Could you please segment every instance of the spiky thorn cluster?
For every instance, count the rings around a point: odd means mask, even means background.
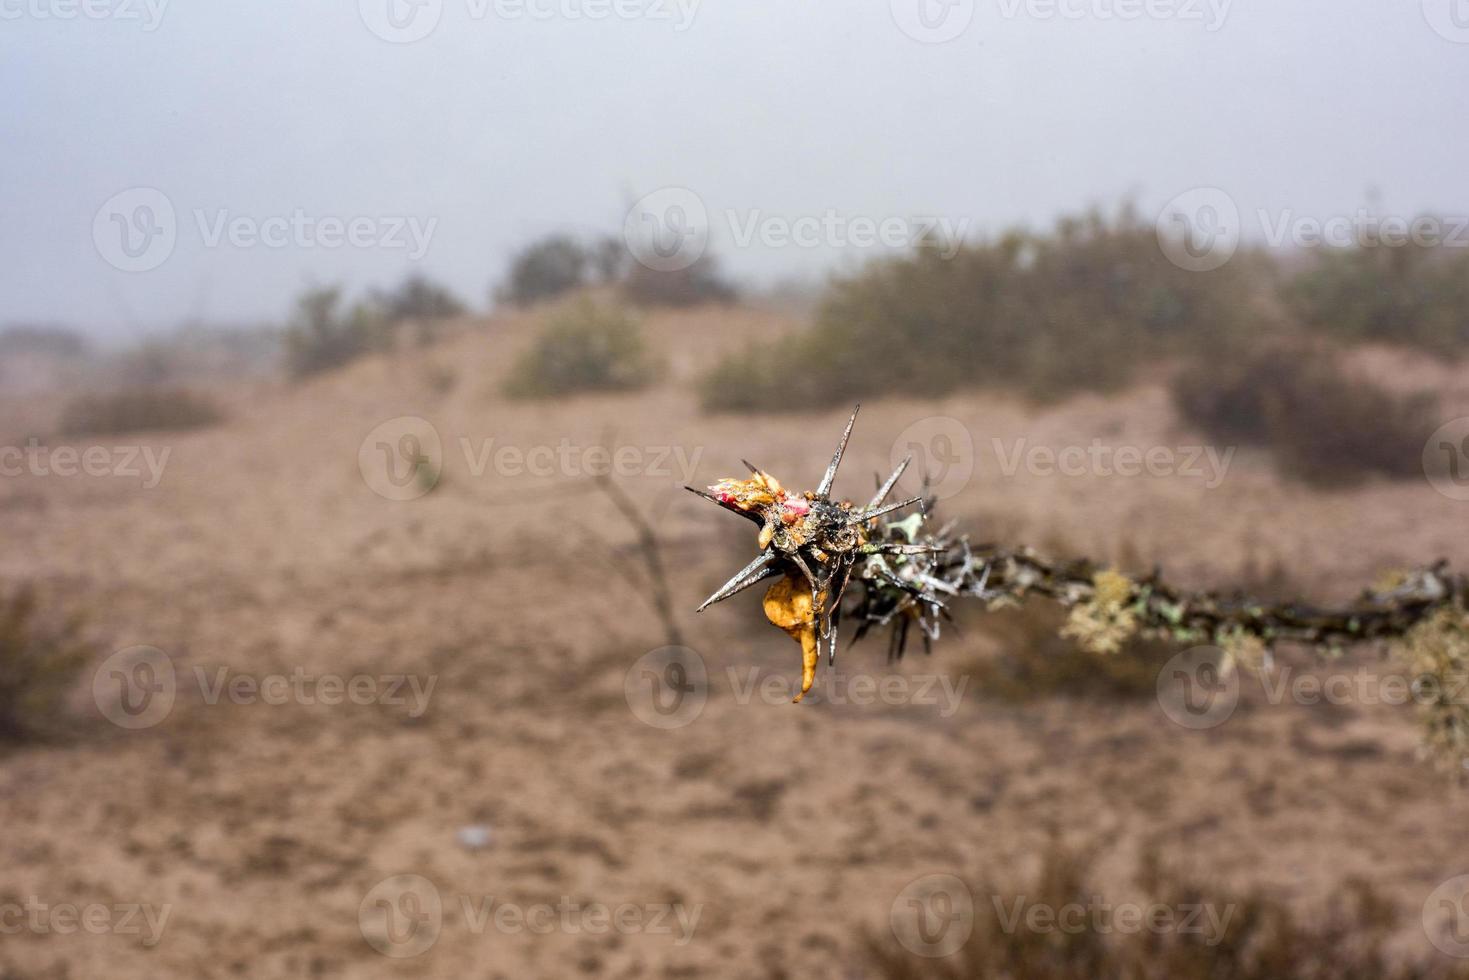
[[[1406,573],[1388,588],[1365,591],[1355,603],[1334,609],[1299,603],[1266,603],[1245,596],[1180,590],[1167,584],[1158,572],[1137,581],[1086,560],[1054,561],[1030,549],[971,544],[949,524],[934,532],[927,531],[933,503],[920,496],[887,506],[885,502],[910,461],[902,462],[865,507],[831,499],[830,492],[857,415],[855,410],[816,492],[792,493],[749,462],[750,480],[723,479],[706,490],[688,489],[758,524],[760,554],[701,605],[700,610],[777,575],[763,603],[768,618],[800,642],[803,650],[802,696],[810,688],[822,646],[834,660],[838,627],[844,617],[857,621],[854,642],[876,627],[890,627],[888,658],[900,659],[915,624],[928,652],[954,597],[978,597],[993,606],[1021,602],[1035,594],[1050,599],[1073,611],[1065,633],[1099,654],[1113,652],[1137,634],[1162,636],[1179,643],[1215,643],[1237,662],[1256,661],[1280,641],[1308,644],[1329,655],[1354,642],[1407,639],[1423,647],[1426,627],[1450,620],[1468,636],[1469,581],[1449,573],[1444,563]],[[920,508],[901,520],[883,520],[889,513],[916,505]],[[1469,731],[1469,716],[1460,722]]]
[[[861,405],[855,408],[823,477],[814,491],[794,492],[786,490],[775,478],[747,461],[749,479],[724,479],[705,490],[687,489],[757,524],[759,554],[699,607],[699,611],[773,577],[780,577],[765,594],[764,606],[768,619],[801,643],[803,655],[802,689],[795,699],[799,702],[812,685],[822,649],[826,649],[829,666],[834,661],[842,604],[854,567],[862,562],[865,575],[872,558],[932,551],[934,547],[871,537],[882,516],[920,503],[919,497],[888,504],[886,500],[911,459],[905,459],[865,506],[832,498],[831,491]]]

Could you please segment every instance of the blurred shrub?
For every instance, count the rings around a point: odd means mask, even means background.
[[[671,271],[658,271],[637,263],[631,263],[622,282],[623,295],[630,302],[645,306],[687,307],[707,303],[729,303],[738,299],[738,290],[719,273],[716,261],[711,256],[703,256],[685,269]]]
[[[1034,599],[1021,606],[987,612],[980,628],[999,645],[999,655],[976,662],[968,671],[983,694],[1018,703],[1060,696],[1116,700],[1146,699],[1156,695],[1158,673],[1177,649],[1162,639],[1131,638],[1113,653],[1097,653],[1086,649],[1061,633],[1068,621],[1067,613],[1057,604]]]
[[[1433,410],[1436,401],[1431,394],[1400,396],[1345,371],[1337,356],[1328,349],[1302,345],[1268,346],[1248,355],[1202,361],[1180,374],[1173,384],[1173,399],[1181,416],[1220,442],[1269,447],[1285,471],[1308,481],[1325,484],[1352,480],[1374,473],[1395,477],[1421,476],[1423,444],[1436,426]]]
[[[1282,291],[1288,309],[1309,328],[1348,342],[1375,341],[1417,346],[1441,355],[1461,356],[1469,345],[1469,247],[1379,244],[1345,249],[1317,249],[1311,267],[1288,280]]]
[[[1092,857],[1051,845],[1034,880],[1002,888],[985,885],[973,892],[973,931],[962,948],[946,958],[924,958],[902,949],[888,930],[864,933],[860,940],[866,967],[858,974],[891,980],[1023,978],[1027,980],[1332,980],[1355,977],[1383,980],[1461,980],[1469,976],[1469,965],[1434,960],[1410,961],[1392,947],[1394,910],[1367,882],[1354,878],[1339,885],[1323,912],[1307,920],[1257,889],[1242,894],[1196,882],[1145,857],[1135,878],[1140,895],[1119,902],[1101,901],[1101,891],[1089,882]],[[1108,914],[1129,903],[1146,910],[1155,903],[1170,911],[1171,928],[1148,927],[1146,920],[1129,926]]]
[[[767,348],[738,352],[702,379],[702,401],[707,410],[730,410],[829,405],[859,397],[921,388],[928,395],[961,388],[990,386],[1013,390],[1038,400],[1056,399],[1081,390],[1111,390],[1126,384],[1146,359],[1244,344],[1262,325],[1254,304],[1259,283],[1271,281],[1266,265],[1254,253],[1242,253],[1220,270],[1201,274],[1180,269],[1163,256],[1154,231],[1126,209],[1113,221],[1097,213],[1061,222],[1049,236],[1012,231],[996,241],[942,249],[930,243],[903,257],[879,261],[831,287],[812,327]]]
[[[0,357],[21,354],[37,354],[60,358],[76,358],[88,353],[88,345],[84,337],[74,331],[64,327],[48,325],[15,324],[0,330]]]
[[[655,361],[645,347],[637,321],[624,311],[585,300],[550,315],[531,347],[517,360],[505,384],[506,394],[519,398],[542,398],[584,391],[632,390],[646,386],[657,374]]]
[[[587,248],[569,235],[553,235],[531,243],[512,257],[506,281],[497,294],[502,301],[517,305],[524,305],[555,297],[586,284],[593,257]]]
[[[447,288],[420,275],[415,275],[408,278],[394,290],[375,292],[374,302],[383,317],[393,323],[405,320],[433,320],[457,317],[467,312],[464,304]]]
[[[342,293],[338,286],[310,289],[298,299],[296,312],[284,335],[288,372],[297,379],[341,366],[371,351],[384,348],[389,340],[388,322],[373,305],[358,303],[348,311],[341,311]]]
[[[23,587],[7,594],[0,594],[0,741],[16,742],[36,739],[54,732],[68,696],[90,652],[79,636],[79,624],[74,620],[47,622],[40,615],[36,595],[31,589]]]
[[[180,431],[208,427],[222,421],[223,413],[211,399],[185,388],[141,386],[104,394],[81,396],[69,402],[63,410],[60,425],[61,432],[68,436],[91,435],[113,435],[144,431]]]

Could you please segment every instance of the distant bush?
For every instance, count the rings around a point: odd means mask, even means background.
[[[584,300],[571,307],[551,314],[532,346],[516,362],[505,383],[505,392],[515,398],[540,398],[587,391],[629,390],[644,387],[656,376],[656,363],[644,345],[638,322],[624,311]]]
[[[618,286],[624,299],[637,305],[683,307],[709,302],[731,302],[738,296],[734,286],[722,277],[713,258],[706,255],[684,270],[656,271],[634,261],[621,237],[605,236],[584,241],[565,235],[551,235],[529,245],[514,256],[505,282],[496,293],[497,299],[519,306],[551,299],[580,288],[598,284]]]
[[[623,296],[630,302],[645,306],[687,307],[707,303],[729,303],[738,299],[738,290],[720,274],[716,261],[711,256],[704,256],[686,268],[672,271],[658,271],[634,262],[622,283]]]
[[[51,325],[24,325],[16,324],[0,329],[0,356],[19,354],[39,354],[61,358],[77,358],[88,352],[88,345],[84,337],[69,328]]]
[[[79,624],[71,619],[47,621],[41,616],[36,595],[30,588],[21,588],[9,593],[0,593],[0,741],[15,742],[31,740],[54,732],[66,700],[91,652],[80,638]]]
[[[1374,473],[1396,478],[1421,476],[1423,444],[1436,426],[1433,413],[1435,398],[1428,393],[1402,397],[1345,371],[1336,355],[1328,349],[1295,345],[1268,347],[1242,357],[1204,360],[1180,374],[1173,384],[1173,400],[1182,417],[1220,442],[1269,447],[1285,471],[1316,484],[1340,483]]]
[[[1310,268],[1292,277],[1282,289],[1287,307],[1306,327],[1346,342],[1376,341],[1417,346],[1438,354],[1459,357],[1469,348],[1469,247],[1381,246],[1318,250]]]
[[[298,299],[296,312],[283,337],[289,374],[298,378],[342,366],[371,351],[385,348],[389,338],[388,321],[372,304],[357,303],[348,311],[342,311],[342,293],[339,287],[312,288]]]
[[[855,974],[892,980],[989,980],[994,977],[1045,980],[1334,980],[1351,976],[1381,980],[1466,980],[1469,967],[1444,960],[1407,960],[1393,948],[1394,907],[1362,879],[1348,879],[1333,890],[1334,899],[1317,915],[1305,918],[1257,889],[1244,893],[1203,885],[1145,856],[1135,877],[1139,895],[1133,904],[1146,909],[1154,902],[1182,917],[1184,909],[1207,912],[1187,929],[1178,918],[1174,928],[1128,928],[1087,910],[1122,908],[1120,900],[1099,904],[1099,891],[1090,880],[1093,858],[1052,844],[1033,881],[1000,887],[987,882],[973,890],[972,931],[962,947],[949,956],[926,958],[899,947],[889,931],[865,932],[860,938],[866,968]],[[925,911],[905,909],[905,914],[927,915]]]
[[[1105,700],[1137,700],[1156,697],[1158,673],[1178,649],[1164,640],[1133,638],[1113,653],[1093,653],[1062,634],[1068,614],[1056,604],[1032,602],[1020,607],[997,610],[987,614],[980,629],[997,642],[999,653],[974,665],[970,670],[977,686],[988,695],[1007,701],[1026,702],[1061,696]]]
[[[515,305],[525,305],[555,297],[585,285],[593,265],[593,256],[587,247],[569,235],[553,235],[534,242],[512,257],[506,281],[497,294],[499,299]]]
[[[459,317],[467,311],[465,305],[447,288],[420,275],[409,277],[395,289],[388,291],[379,291],[374,294],[374,302],[383,317],[393,323],[405,320],[432,320]]]
[[[1000,387],[1043,401],[1082,391],[1113,390],[1129,382],[1143,359],[1242,344],[1261,327],[1253,306],[1261,263],[1248,252],[1213,273],[1180,270],[1162,254],[1155,232],[1126,211],[1113,221],[1096,214],[1061,222],[1049,236],[1012,231],[994,242],[960,245],[951,253],[928,244],[903,257],[875,262],[859,273],[832,285],[812,327],[765,348],[737,353],[702,380],[702,401],[707,410],[727,410],[830,405],[863,396],[920,389],[932,395],[967,387]]]
[[[180,431],[209,427],[223,420],[223,413],[211,399],[185,388],[141,386],[104,394],[81,396],[69,402],[63,410],[60,426],[62,434],[69,436],[90,435],[113,435],[145,431]]]

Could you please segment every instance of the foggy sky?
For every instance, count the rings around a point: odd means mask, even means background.
[[[388,285],[413,270],[441,279],[478,307],[515,247],[545,232],[618,233],[632,200],[666,186],[689,190],[709,213],[711,249],[737,278],[767,280],[853,266],[882,251],[849,243],[855,220],[941,218],[972,236],[1132,197],[1150,221],[1164,201],[1198,186],[1220,187],[1239,208],[1245,237],[1260,238],[1258,211],[1328,219],[1372,203],[1379,214],[1469,213],[1469,0],[949,0],[823,0],[169,0],[0,0],[0,321],[61,321],[116,340],[197,318],[224,323],[279,319],[308,282]],[[97,242],[127,231],[97,217],[105,202],[132,188],[153,188],[175,209],[174,242],[156,268],[124,272]],[[274,244],[211,237],[235,218],[262,229],[270,218]],[[770,244],[770,233],[806,217],[816,244]],[[437,24],[422,40],[395,44],[388,3],[409,32]],[[354,220],[363,218],[356,244],[321,244]]]

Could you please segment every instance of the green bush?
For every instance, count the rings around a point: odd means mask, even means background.
[[[623,296],[630,302],[645,306],[688,307],[706,303],[732,303],[738,298],[738,290],[720,274],[717,263],[711,256],[704,256],[686,268],[672,271],[659,271],[634,263],[626,273],[622,283]]]
[[[1269,346],[1235,359],[1202,361],[1180,374],[1173,384],[1173,400],[1181,416],[1220,442],[1269,447],[1285,471],[1315,484],[1335,484],[1373,474],[1404,478],[1421,476],[1423,444],[1436,426],[1433,395],[1425,393],[1402,397],[1345,371],[1333,351],[1309,345]]]
[[[433,320],[457,317],[466,313],[466,307],[449,289],[420,275],[409,277],[394,290],[375,292],[373,301],[383,317],[392,323],[408,320]]]
[[[288,370],[293,377],[300,378],[342,366],[371,351],[385,348],[389,337],[389,324],[380,311],[370,304],[359,303],[346,312],[342,311],[342,291],[338,286],[310,289],[298,299],[296,312],[284,335]]]
[[[1346,342],[1376,341],[1416,346],[1438,354],[1459,357],[1469,345],[1469,249],[1444,246],[1378,245],[1367,247],[1318,250],[1310,267],[1292,278],[1281,290],[1287,307],[1307,327]]]
[[[903,257],[876,262],[831,287],[812,327],[766,347],[736,353],[701,380],[702,402],[711,411],[839,404],[860,397],[915,390],[937,395],[965,387],[998,387],[1047,401],[1085,390],[1104,391],[1125,386],[1143,361],[1199,350],[1213,351],[1244,343],[1263,326],[1254,304],[1265,265],[1257,255],[1245,251],[1220,270],[1201,274],[1177,268],[1162,253],[1154,230],[1125,210],[1114,221],[1097,214],[1061,222],[1049,236],[1013,231],[994,241],[941,249],[930,243]]]
[[[69,436],[94,435],[113,435],[145,431],[183,431],[215,425],[223,419],[223,413],[211,399],[185,388],[141,386],[106,394],[81,396],[70,401],[63,410],[60,426],[62,434]]]
[[[516,362],[504,385],[507,395],[519,398],[543,398],[579,392],[639,389],[650,383],[657,374],[655,361],[645,347],[637,321],[620,309],[600,306],[586,298],[571,307],[551,314],[530,348]]]
[[[566,235],[552,235],[532,243],[512,257],[506,281],[497,294],[499,299],[515,305],[524,305],[556,297],[586,284],[596,256],[576,239]]]
[[[33,740],[53,733],[58,727],[57,720],[63,713],[65,701],[91,652],[79,637],[80,627],[76,621],[43,622],[34,591],[24,587],[7,594],[0,594],[0,741],[15,742]]]

